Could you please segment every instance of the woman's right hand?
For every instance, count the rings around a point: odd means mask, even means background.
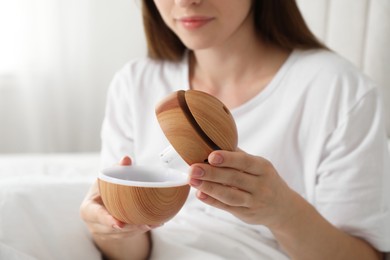
[[[107,210],[104,205],[98,189],[97,180],[91,187],[88,193],[84,199],[80,207],[80,212],[82,219],[83,219],[92,235],[95,242],[105,255],[114,255],[111,253],[123,251],[127,245],[127,250],[129,247],[129,240],[136,240],[130,244],[137,244],[140,246],[138,249],[144,248],[146,250],[145,255],[149,249],[149,238],[146,233],[156,227],[145,225],[136,225],[126,224],[114,218]],[[126,156],[121,160],[120,165],[131,165],[131,159]],[[136,250],[140,253],[141,250]],[[125,254],[121,254],[122,257]]]

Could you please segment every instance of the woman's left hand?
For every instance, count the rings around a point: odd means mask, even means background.
[[[264,158],[250,155],[242,151],[231,152],[220,150],[211,153],[208,158],[209,164],[192,164],[190,172],[190,185],[198,190],[197,197],[205,203],[215,207],[229,212],[246,223],[267,225],[269,228],[281,226],[291,217],[293,211],[291,203],[291,199],[296,195],[294,191],[288,187],[271,163]]]

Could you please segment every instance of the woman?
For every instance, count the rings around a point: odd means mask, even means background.
[[[125,155],[120,164],[160,164],[159,153],[169,144],[160,129],[154,114],[155,105],[168,94],[179,89],[194,89],[209,93],[220,99],[232,112],[238,128],[240,149],[236,152],[216,151],[209,155],[209,164],[194,164],[189,171],[189,182],[196,192],[177,216],[162,227],[127,225],[113,218],[104,207],[95,184],[81,205],[81,214],[101,252],[110,259],[142,259],[148,257],[162,259],[381,259],[383,251],[390,250],[388,198],[384,191],[389,190],[389,169],[382,113],[377,91],[372,82],[356,70],[353,66],[325,48],[308,30],[293,0],[278,1],[254,0],[143,0],[143,9],[145,29],[148,42],[149,59],[131,61],[114,78],[109,93],[105,120],[102,131],[102,151],[103,167],[115,164]]]

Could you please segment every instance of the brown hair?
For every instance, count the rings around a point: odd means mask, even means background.
[[[254,19],[254,23],[257,34],[265,41],[289,50],[296,49],[305,49],[326,48],[313,34],[309,29],[304,20],[300,12],[295,0],[252,0],[253,4],[252,8]],[[144,27],[147,42],[148,56],[153,59],[177,61],[182,59],[186,48],[181,41],[165,23],[159,13],[153,1],[154,0],[142,0],[142,8]]]

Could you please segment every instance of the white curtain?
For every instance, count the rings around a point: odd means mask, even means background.
[[[31,152],[86,152],[99,150],[100,146],[99,132],[104,110],[106,90],[113,75],[129,58],[145,55],[145,48],[139,6],[135,0],[117,0],[113,1],[83,0],[0,0],[0,153]]]

